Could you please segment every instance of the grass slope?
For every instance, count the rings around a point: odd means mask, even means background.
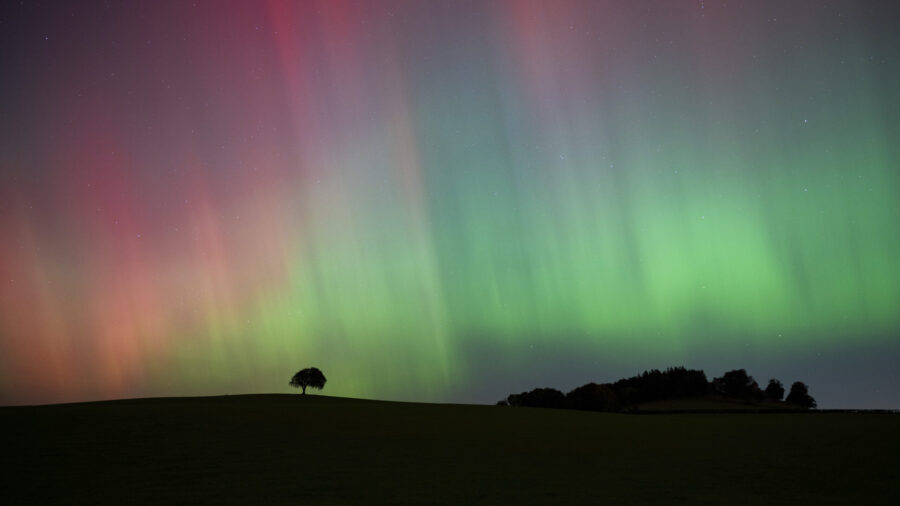
[[[255,395],[199,398],[166,398],[45,406],[0,408],[0,444],[4,474],[0,480],[0,500],[3,504],[84,503],[341,504],[896,504],[900,493],[900,416],[869,414],[678,414],[649,416],[486,406],[417,404],[292,395]]]

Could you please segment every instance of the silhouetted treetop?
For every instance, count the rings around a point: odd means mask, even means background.
[[[632,377],[621,379],[613,383],[598,384],[591,382],[576,388],[565,395],[553,388],[538,388],[531,391],[510,395],[497,405],[562,408],[597,411],[613,411],[633,409],[637,405],[660,400],[694,398],[709,398],[713,393],[712,400],[741,400],[751,404],[767,399],[779,403],[784,395],[784,388],[781,382],[773,377],[763,392],[755,380],[743,369],[731,370],[709,383],[703,370],[691,370],[681,366],[668,368],[664,371],[653,369]],[[815,400],[810,397],[806,385],[801,382],[795,382],[785,402],[798,406],[808,408],[816,406]],[[773,405],[758,406],[763,409],[771,409]]]
[[[567,406],[573,409],[596,411],[612,411],[618,409],[619,405],[619,401],[618,396],[613,388],[607,384],[597,384],[592,382],[574,389],[566,395]]]
[[[726,372],[721,378],[714,378],[713,385],[716,391],[727,396],[746,399],[761,399],[763,394],[754,378],[748,375],[744,369],[739,369]]]
[[[813,397],[810,396],[808,392],[808,387],[803,382],[797,381],[792,384],[790,392],[785,400],[785,402],[804,408],[815,408],[817,405]]]
[[[773,378],[770,379],[765,391],[766,398],[770,400],[781,401],[784,395],[785,390],[782,384],[778,379]]]
[[[302,388],[302,394],[305,395],[307,386],[308,387],[322,390],[327,380],[322,372],[318,368],[312,367],[303,369],[297,372],[292,378],[289,385],[296,388]]]
[[[701,370],[689,370],[683,367],[671,367],[663,371],[654,369],[633,377],[619,380],[611,385],[615,391],[621,404],[633,404],[658,400],[706,395],[709,391],[709,385],[705,373]]]

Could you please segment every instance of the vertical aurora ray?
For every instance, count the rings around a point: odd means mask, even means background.
[[[510,390],[549,384],[563,388],[675,363],[718,369],[746,367],[759,376],[820,370],[837,356],[900,355],[900,198],[897,33],[890,4],[742,2],[427,2],[266,2],[18,5],[3,7],[0,28],[0,228],[0,403],[23,403],[143,395],[180,395],[280,390],[297,367],[317,364],[329,376],[328,394],[426,400],[489,400]],[[853,396],[813,373],[821,405],[852,403]],[[872,363],[845,363],[845,377],[876,381]],[[897,402],[888,392],[871,402]]]

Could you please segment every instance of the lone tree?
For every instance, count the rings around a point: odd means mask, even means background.
[[[808,387],[803,382],[797,381],[792,384],[790,392],[785,400],[788,403],[804,408],[815,408],[817,405],[813,397],[810,396],[808,392]]]
[[[302,388],[302,394],[306,394],[306,388],[309,387],[321,390],[324,387],[327,380],[322,372],[318,368],[312,367],[300,370],[293,376],[289,384],[293,387],[298,388]]]
[[[785,390],[781,382],[777,379],[773,378],[774,379],[770,379],[768,385],[765,390],[766,397],[771,400],[781,401],[784,395]]]

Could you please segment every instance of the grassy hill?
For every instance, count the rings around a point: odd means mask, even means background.
[[[0,444],[4,474],[0,484],[0,502],[7,504],[77,503],[342,504],[895,504],[900,492],[900,416],[871,414],[783,413],[664,414],[651,416],[488,406],[397,403],[301,395],[252,395],[198,398],[162,398],[45,406],[0,408]]]

